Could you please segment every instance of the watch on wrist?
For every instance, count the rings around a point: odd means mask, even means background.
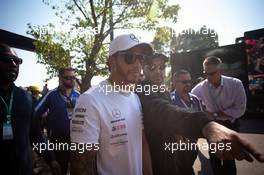
[[[214,112],[213,115],[214,119],[216,120],[218,116],[218,113]]]

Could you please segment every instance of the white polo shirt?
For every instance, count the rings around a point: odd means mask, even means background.
[[[112,86],[109,82],[105,80],[95,87],[91,88],[80,96],[75,107],[71,128],[71,141],[78,143],[99,143],[99,149],[97,155],[97,170],[100,175],[142,175],[142,113],[140,101],[137,95],[133,92],[129,92],[125,93],[121,92],[109,92],[106,94],[103,89],[107,86]]]

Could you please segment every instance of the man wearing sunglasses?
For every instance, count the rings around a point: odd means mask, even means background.
[[[168,151],[164,151],[164,143],[178,143],[181,139],[181,142],[185,142],[186,138],[177,134],[177,132],[171,133],[167,133],[166,130],[171,130],[173,127],[166,125],[166,112],[164,108],[164,114],[163,112],[164,120],[159,122],[160,128],[163,128],[164,133],[159,131],[159,129],[151,128],[156,124],[159,112],[149,112],[162,107],[162,105],[158,107],[153,103],[152,109],[148,108],[148,103],[150,104],[153,99],[149,98],[147,102],[142,98],[141,102],[143,103],[143,112],[145,108],[144,119],[144,125],[146,129],[146,134],[149,144],[151,154],[153,169],[153,174],[161,175],[162,174],[183,174],[190,175],[194,174],[192,167],[194,161],[196,157],[196,152],[188,151],[189,150],[175,151],[172,155],[172,153]],[[149,57],[145,60],[143,68],[145,77],[145,80],[140,84],[145,85],[149,85],[156,86],[160,87],[164,85],[165,75],[166,62],[168,59],[165,55],[161,54],[155,54]],[[179,93],[186,95],[190,90],[191,77],[187,71],[182,71],[175,74],[174,79],[174,84],[177,88]],[[174,91],[173,95],[174,99],[172,102],[171,100],[170,93],[160,88],[160,91],[149,96],[155,95],[157,97],[155,100],[160,101],[164,100],[171,101],[171,103],[181,107],[182,108],[187,108],[182,104],[178,105],[179,96],[177,92],[177,101],[175,101],[176,95]],[[177,122],[177,117],[180,113],[176,113],[175,109],[179,108],[174,107],[174,111],[175,117],[170,119],[171,123]],[[195,105],[196,111],[201,111],[200,106]],[[189,101],[184,104],[190,105]],[[177,129],[182,130],[182,126]],[[168,129],[165,127],[170,127]]]
[[[99,151],[97,146],[91,149],[87,149],[81,154],[78,150],[72,151],[71,164],[71,175],[87,174],[91,175],[95,174],[104,175],[142,175],[142,148],[142,128],[142,115],[140,102],[137,95],[133,91],[129,91],[129,87],[140,80],[142,78],[141,71],[142,69],[141,64],[148,55],[151,55],[152,49],[149,44],[140,42],[133,34],[124,34],[116,37],[110,44],[109,53],[108,64],[110,72],[110,77],[90,89],[80,96],[75,108],[73,120],[71,128],[71,141],[78,144],[82,143],[87,144],[99,145]]]
[[[194,95],[190,93],[191,89],[191,83],[192,81],[190,73],[186,70],[182,69],[174,73],[172,78],[174,90],[171,94],[172,99],[172,103],[176,105],[179,109],[188,111],[189,112],[195,112],[202,111],[202,106],[198,98]],[[177,156],[181,157],[181,161],[183,166],[185,170],[190,171],[182,174],[194,174],[193,165],[195,160],[197,156],[198,150],[194,148],[195,149],[184,150],[186,151],[179,151]],[[192,139],[185,137],[181,136],[177,136],[178,142],[195,144],[197,143],[197,139]]]
[[[144,69],[143,67],[144,73],[144,74],[146,78],[145,80],[149,83],[153,85],[157,85],[160,86],[164,83],[165,75],[165,70],[166,66],[165,64],[168,59],[165,55],[155,53],[157,54],[152,55],[152,56],[145,60]]]
[[[203,110],[199,100],[196,96],[190,93],[191,89],[192,81],[190,73],[186,70],[182,70],[184,69],[178,71],[173,74],[173,84],[174,90],[171,94],[173,103],[177,106],[181,108],[183,108],[190,112],[201,111]]]
[[[220,58],[213,56],[211,56],[204,59],[203,66],[204,72],[206,79],[198,84],[192,89],[192,93],[199,97],[202,101],[205,106],[207,111],[215,121],[233,130],[238,131],[239,124],[237,119],[242,116],[246,109],[246,96],[244,88],[242,82],[238,79],[221,75],[221,68],[222,62]],[[235,160],[226,160],[222,161],[213,154],[210,154],[211,165],[215,175],[219,174],[234,175],[236,174]]]
[[[74,68],[61,68],[58,73],[59,79],[59,86],[53,90],[50,91],[43,97],[35,108],[36,116],[40,121],[42,116],[42,115],[47,112],[46,121],[47,125],[48,137],[51,142],[55,144],[66,144],[70,145],[70,122],[72,118],[74,106],[79,96],[79,92],[74,89],[75,83]],[[58,150],[54,150],[55,156],[57,160],[61,167],[61,171],[62,175],[66,175],[67,173],[70,156],[70,150],[59,148]]]
[[[227,142],[231,144],[232,150],[221,150],[217,148],[215,154],[222,159],[230,159],[234,158],[241,160],[253,161],[250,155],[252,155],[259,161],[264,162],[264,156],[249,143],[240,137],[239,134],[215,122],[205,112],[191,112],[177,108],[172,102],[169,92],[161,88],[157,91],[156,86],[164,82],[161,77],[164,77],[165,72],[163,68],[166,58],[167,57],[154,55],[148,57],[143,63],[143,69],[147,79],[140,84],[143,86],[155,86],[151,93],[138,92],[142,107],[144,130],[149,147],[152,161],[153,173],[155,175],[169,175],[173,174],[178,175],[182,174],[191,175],[195,173],[189,168],[193,165],[187,165],[184,159],[188,158],[177,155],[179,147],[175,141],[175,136],[178,135],[193,139],[205,137],[209,144],[219,143],[222,144]],[[150,75],[155,73],[155,76]]]
[[[0,168],[1,172],[12,175],[29,175],[33,174],[32,160],[31,153],[31,143],[43,143],[44,139],[41,133],[40,128],[33,116],[32,99],[30,95],[25,91],[17,87],[14,82],[17,78],[19,71],[19,67],[22,63],[22,59],[17,56],[13,49],[12,49],[7,45],[0,43],[0,118],[1,154],[1,161]],[[51,152],[46,151],[42,153],[47,161],[51,167],[54,174],[60,174],[60,168],[58,164],[54,159],[54,157]]]

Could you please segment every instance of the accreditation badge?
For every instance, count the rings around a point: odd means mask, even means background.
[[[4,122],[3,125],[3,140],[9,140],[13,139],[13,132],[12,128],[11,123],[9,120],[8,122]]]
[[[67,108],[67,111],[69,120],[72,120],[73,112],[73,108]]]
[[[180,110],[185,112],[194,113],[195,111],[193,109],[189,108],[183,108],[179,107]]]

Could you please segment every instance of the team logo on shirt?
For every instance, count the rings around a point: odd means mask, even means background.
[[[121,111],[120,110],[115,108],[115,109],[112,110],[112,113],[113,117],[117,119],[121,117]]]
[[[76,114],[77,112],[81,113],[85,113],[86,112],[86,108],[76,108],[75,110]]]

